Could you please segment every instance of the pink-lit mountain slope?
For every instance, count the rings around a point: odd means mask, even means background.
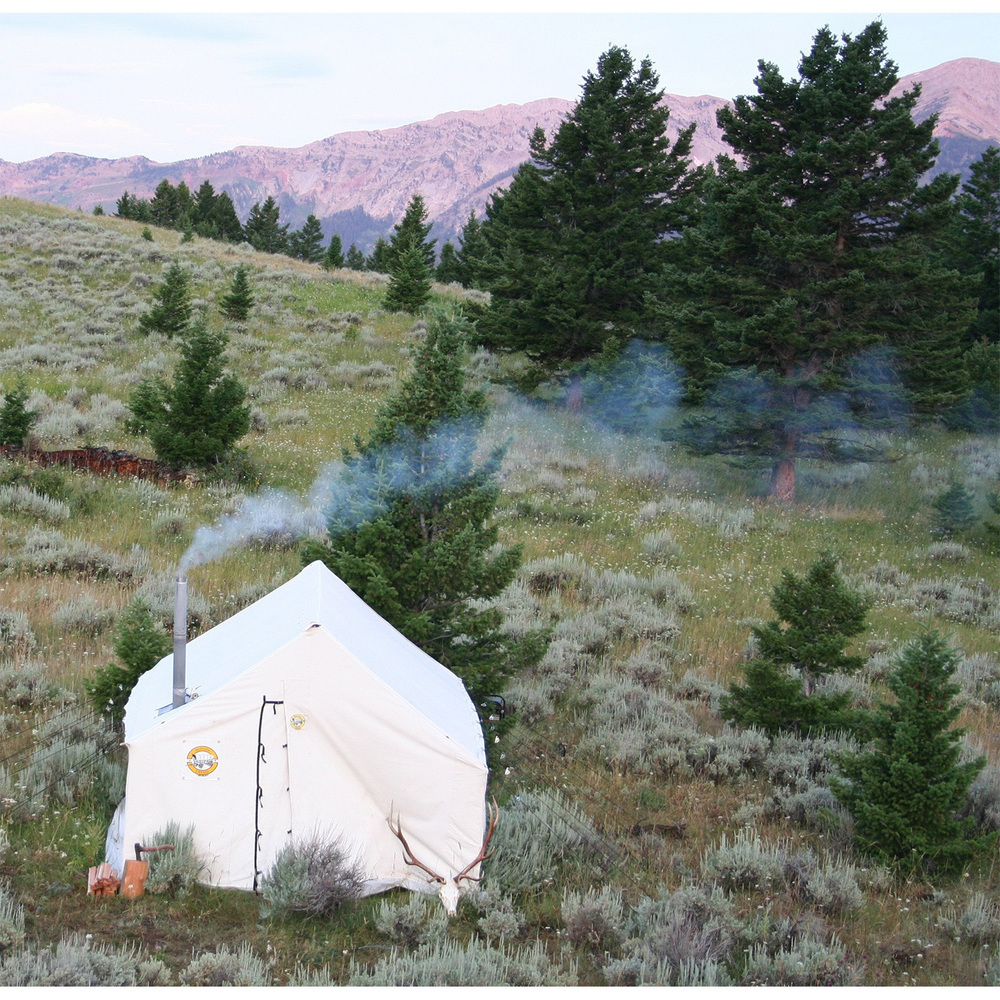
[[[163,165],[140,156],[109,160],[63,152],[20,164],[0,161],[0,193],[89,210],[99,202],[110,212],[123,190],[148,198],[164,176],[176,184],[183,179],[193,190],[207,178],[218,191],[229,191],[243,219],[252,205],[273,194],[282,208],[282,219],[297,227],[310,211],[326,222],[326,232],[340,231],[347,242],[385,230],[400,217],[413,191],[421,192],[440,235],[448,235],[461,226],[471,210],[481,211],[492,191],[507,185],[517,166],[528,158],[530,134],[539,125],[550,135],[573,105],[561,99],[545,99],[522,105],[502,105],[483,110],[447,112],[427,121],[387,130],[342,133],[296,148],[247,147]],[[936,132],[942,147],[937,170],[962,171],[991,144],[1000,144],[1000,62],[961,58],[901,79],[897,91],[923,84],[916,117],[939,114]],[[692,160],[704,164],[727,150],[715,121],[715,112],[726,103],[722,98],[666,95],[671,114],[668,131],[671,140],[692,121],[698,122]]]

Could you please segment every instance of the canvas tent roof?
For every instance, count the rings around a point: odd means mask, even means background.
[[[348,652],[397,692],[473,757],[486,764],[480,720],[460,680],[386,622],[320,561],[313,562],[292,579],[247,608],[187,643],[187,691],[202,699],[315,624],[324,626]],[[125,742],[130,745],[144,733],[186,709],[189,704],[167,712],[161,711],[171,703],[173,660],[171,653],[138,680],[128,702],[125,715]]]

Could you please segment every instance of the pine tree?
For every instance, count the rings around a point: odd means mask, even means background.
[[[192,224],[196,232],[202,237],[218,239],[218,230],[214,219],[214,215],[217,205],[217,197],[212,184],[206,179],[200,186],[193,196]]]
[[[149,204],[155,224],[167,228],[174,228],[179,220],[181,212],[177,192],[168,179],[164,178],[157,187]]]
[[[122,721],[126,703],[138,679],[172,650],[171,637],[153,615],[149,605],[137,599],[124,611],[119,620],[114,643],[115,653],[120,663],[112,663],[98,669],[93,679],[86,684],[87,693],[96,710],[111,717],[116,725]]]
[[[980,159],[971,164],[969,180],[965,182],[957,200],[960,212],[957,218],[957,230],[952,251],[948,256],[948,262],[964,273],[973,276],[977,283],[978,299],[976,316],[966,335],[968,343],[974,344],[979,342],[996,343],[1000,340],[1000,148],[993,146],[986,150]]]
[[[327,270],[333,270],[345,268],[345,259],[343,251],[341,237],[336,233],[331,236],[329,245],[322,259],[322,267]]]
[[[548,144],[542,129],[536,129],[530,143],[532,161],[517,172],[508,191],[493,197],[483,229],[492,260],[485,280],[493,303],[479,324],[489,341],[501,347],[525,350],[532,356],[556,365],[598,354],[607,339],[628,340],[645,329],[645,301],[660,270],[667,238],[682,224],[688,180],[687,160],[695,126],[684,130],[671,150],[665,131],[670,111],[663,105],[657,77],[648,58],[636,65],[626,48],[612,47],[599,58],[596,71],[585,76],[580,100]]]
[[[395,261],[393,271],[384,300],[384,308],[389,311],[403,311],[417,313],[430,299],[431,280],[425,257],[418,246],[407,246],[400,251]]]
[[[365,270],[385,274],[391,274],[392,270],[391,248],[388,240],[383,236],[379,236],[376,240],[371,253],[365,261]]]
[[[951,483],[949,487],[932,501],[935,514],[932,533],[949,537],[956,531],[961,531],[974,525],[979,519],[975,511],[974,496],[968,492],[962,484],[956,480]]]
[[[342,483],[329,502],[328,542],[309,542],[302,553],[305,563],[319,558],[367,603],[417,645],[461,677],[476,705],[501,691],[506,678],[523,665],[536,661],[543,654],[547,638],[540,633],[518,638],[503,630],[501,613],[488,605],[514,579],[521,557],[520,548],[497,548],[498,529],[492,521],[499,496],[498,475],[503,452],[497,451],[479,466],[473,460],[488,408],[484,394],[467,387],[463,364],[470,329],[462,319],[435,312],[429,319],[427,336],[416,351],[411,372],[379,412],[370,438],[346,461]]]
[[[154,292],[155,303],[147,313],[140,315],[138,320],[139,328],[146,334],[156,331],[161,332],[170,337],[184,333],[190,321],[192,309],[190,299],[189,276],[176,259],[166,271],[163,282]]]
[[[366,263],[363,253],[353,241],[347,252],[345,259],[345,266],[349,269],[357,271],[361,271],[365,270]]]
[[[952,702],[961,689],[953,677],[959,659],[936,631],[926,631],[904,648],[887,682],[896,702],[882,703],[870,721],[873,737],[871,747],[858,753],[842,755],[836,760],[841,778],[830,783],[833,792],[853,817],[855,845],[862,853],[905,869],[954,871],[996,840],[997,834],[977,835],[973,818],[959,819],[970,785],[985,764],[985,757],[959,764],[961,730],[952,728],[961,708]]]
[[[404,251],[410,247],[419,247],[429,273],[433,271],[435,258],[435,240],[428,239],[432,224],[427,221],[427,210],[422,196],[415,192],[411,197],[402,219],[395,227],[389,241],[388,268],[387,273],[394,273],[395,269],[401,262]]]
[[[486,261],[489,251],[489,246],[483,234],[482,224],[473,210],[470,214],[460,234],[460,245],[456,252],[458,268],[457,279],[465,288],[482,289],[486,271]]]
[[[0,444],[19,447],[23,447],[38,416],[35,412],[27,409],[29,394],[24,376],[18,375],[14,387],[6,392],[3,405],[0,409]]]
[[[148,435],[159,461],[171,466],[209,467],[226,458],[237,440],[248,432],[250,424],[250,408],[245,404],[246,390],[237,377],[224,371],[224,350],[229,338],[223,333],[210,332],[202,319],[192,326],[182,345],[180,362],[176,366],[172,384],[160,378],[142,382],[132,395],[128,403],[132,416],[128,424],[131,432]]]
[[[212,214],[212,223],[217,234],[217,238],[229,242],[238,243],[244,241],[245,234],[231,198],[227,192],[221,192],[216,199]]]
[[[288,252],[290,256],[313,263],[319,263],[323,259],[322,236],[322,228],[319,219],[313,214],[309,214],[301,229],[291,234],[288,241]]]
[[[239,322],[246,322],[254,303],[254,297],[251,290],[249,279],[249,268],[245,265],[239,265],[236,269],[230,290],[220,301],[220,309],[226,318]]]
[[[435,271],[435,277],[437,281],[445,284],[459,281],[459,274],[460,270],[455,245],[447,240],[441,248],[441,256]]]
[[[817,679],[834,672],[853,673],[863,665],[863,658],[845,653],[848,642],[865,630],[865,617],[871,601],[848,588],[838,571],[836,557],[825,552],[812,564],[804,578],[785,569],[771,596],[771,606],[779,618],[752,628],[758,651],[745,669],[745,685],[733,685],[723,701],[722,716],[743,725],[757,725],[772,734],[782,729],[838,728],[850,718],[847,697],[815,693]],[[788,699],[787,712],[783,713],[781,702]]]
[[[722,159],[715,175],[706,178],[699,223],[664,249],[670,259],[657,318],[678,362],[688,371],[688,400],[709,401],[720,425],[718,451],[754,451],[772,463],[771,495],[784,500],[794,500],[796,460],[803,455],[838,450],[852,363],[865,351],[888,349],[895,351],[911,406],[927,412],[955,402],[970,391],[959,342],[971,306],[966,282],[932,252],[934,237],[949,227],[956,179],[943,174],[921,187],[918,179],[935,163],[934,116],[918,124],[912,118],[920,87],[890,99],[898,74],[885,52],[885,28],[877,21],[856,36],[837,39],[826,27],[816,34],[811,52],[800,59],[798,79],[785,81],[774,64],[760,62],[756,93],[716,113],[724,138],[746,166]],[[726,380],[735,377],[754,379],[766,394],[745,424]]]
[[[101,216],[105,215],[105,211],[102,205],[99,203],[94,205],[93,212],[94,216]]]
[[[135,205],[135,196],[131,195],[125,190],[116,203],[116,208],[115,213],[117,217],[125,219],[133,219],[137,218],[137,213]]]
[[[258,251],[276,254],[285,252],[288,242],[288,224],[283,226],[279,225],[280,210],[273,196],[269,196],[262,205],[258,203],[253,206],[244,229],[246,240]]]

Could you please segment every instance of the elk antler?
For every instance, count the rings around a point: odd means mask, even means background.
[[[415,858],[401,830],[401,822],[399,816],[397,815],[396,827],[393,827],[391,816],[386,820],[390,829],[393,833],[400,841],[404,849],[404,862],[408,865],[418,867],[430,875],[434,880],[444,884],[446,880],[427,866]]]
[[[486,835],[481,849],[478,856],[458,874],[453,877],[456,883],[463,878],[478,882],[480,879],[466,874],[478,864],[492,857],[493,852],[486,853],[499,819],[499,808],[494,797],[489,808],[490,819]]]

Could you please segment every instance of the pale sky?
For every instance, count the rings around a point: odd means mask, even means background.
[[[827,3],[809,14],[807,4],[772,4],[771,12],[725,13],[739,6],[706,0],[692,14],[679,5],[622,2],[623,13],[585,13],[557,3],[531,5],[547,13],[524,13],[508,2],[503,13],[469,14],[439,2],[432,12],[408,13],[418,6],[368,2],[369,13],[313,13],[308,5],[291,2],[274,14],[275,4],[242,4],[238,12],[216,4],[214,13],[189,13],[183,2],[170,4],[171,14],[153,13],[154,5],[104,3],[101,13],[78,12],[85,6],[36,0],[29,14],[8,3],[0,7],[0,159],[18,163],[62,150],[106,158],[142,154],[162,163],[208,154],[243,144],[295,147],[344,131],[392,128],[452,111],[556,97],[576,100],[583,76],[611,44],[627,47],[636,59],[650,56],[665,91],[686,96],[705,94],[726,98],[752,92],[758,59],[777,63],[786,77],[795,75],[798,60],[819,27],[855,34],[880,15],[887,28],[889,53],[903,75],[964,56],[1000,61],[1000,12],[975,13],[991,4],[949,4],[964,12],[917,14],[903,12],[907,5],[886,3],[866,14],[855,5]]]

